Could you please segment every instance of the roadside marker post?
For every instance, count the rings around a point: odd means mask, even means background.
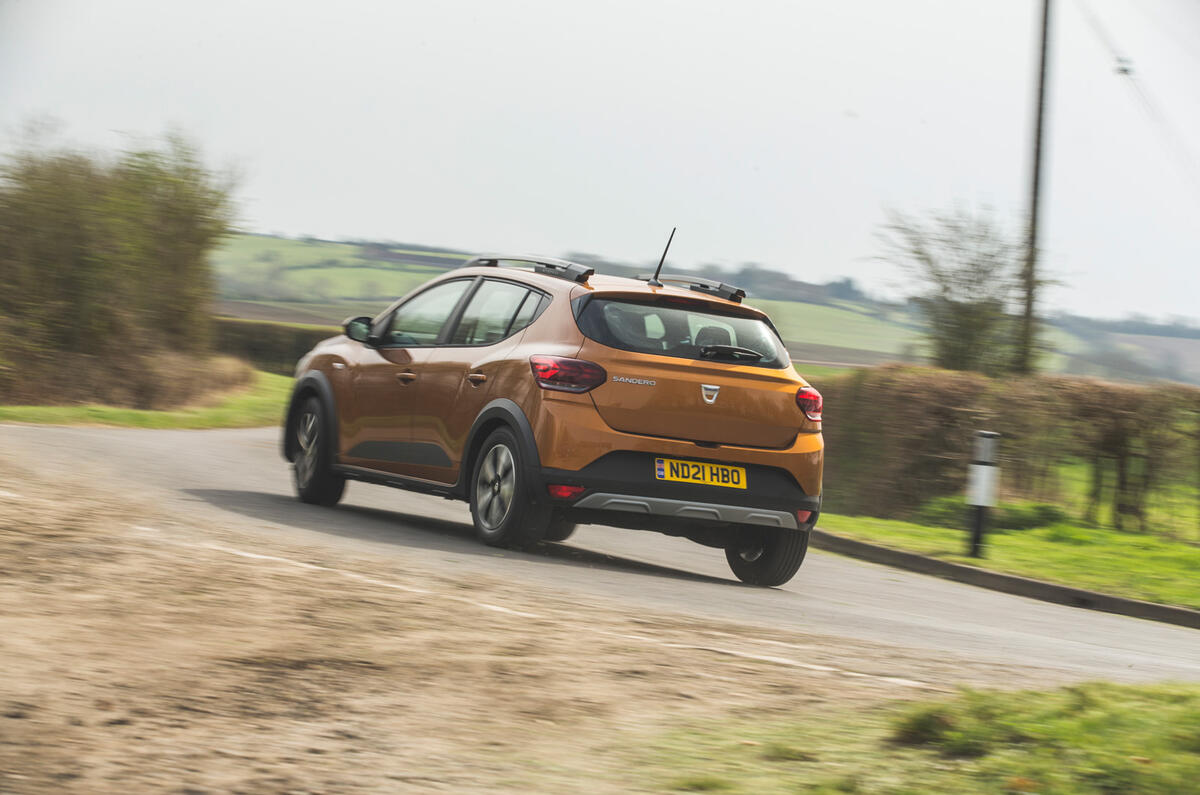
[[[996,506],[996,495],[999,471],[996,461],[996,450],[1000,433],[987,431],[976,431],[973,458],[970,464],[966,503],[970,506],[970,532],[969,553],[970,557],[982,557],[982,547],[988,513],[989,509]]]

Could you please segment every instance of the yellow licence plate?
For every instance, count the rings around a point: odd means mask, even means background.
[[[656,479],[669,481],[743,489],[747,489],[747,477],[745,467],[740,467],[665,458],[655,458],[655,471]]]

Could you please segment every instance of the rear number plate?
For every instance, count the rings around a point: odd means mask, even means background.
[[[655,477],[659,480],[743,489],[747,489],[747,477],[745,468],[718,464],[695,462],[665,458],[655,458]]]

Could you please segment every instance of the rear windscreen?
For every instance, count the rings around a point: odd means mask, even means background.
[[[789,364],[788,354],[778,337],[767,323],[760,319],[712,311],[709,306],[696,301],[677,305],[634,301],[626,299],[595,298],[586,302],[576,318],[580,329],[588,337],[602,344],[623,350],[699,360],[706,360],[782,369]]]

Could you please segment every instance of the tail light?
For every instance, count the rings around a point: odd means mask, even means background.
[[[821,394],[815,389],[809,386],[800,387],[796,395],[796,402],[798,406],[809,420],[815,422],[820,422],[822,418],[823,400]]]
[[[590,361],[547,355],[535,355],[530,357],[531,368],[536,381],[541,388],[550,390],[580,393],[588,391],[604,383],[607,379],[607,373],[602,367]]]

